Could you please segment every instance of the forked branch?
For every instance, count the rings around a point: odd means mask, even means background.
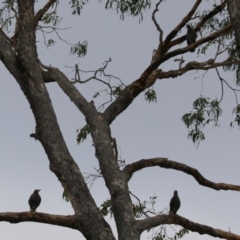
[[[158,166],[162,168],[170,169],[174,169],[185,173],[193,176],[198,183],[203,186],[211,188],[217,190],[225,190],[240,191],[240,187],[239,185],[235,185],[223,183],[215,183],[204,178],[198,170],[194,168],[188,166],[188,165],[173,161],[166,158],[153,158],[151,159],[143,159],[128,165],[127,164],[123,171],[127,174],[126,175],[129,182],[132,176],[135,172],[145,168],[150,167]]]
[[[78,90],[68,79],[63,73],[56,68],[48,68],[49,70],[45,72],[42,72],[43,76],[44,82],[57,82],[60,87],[66,94],[75,105],[85,116],[89,116],[96,113],[96,111],[95,107],[84,98],[84,97]]]
[[[161,64],[171,58],[176,56],[187,52],[197,47],[202,44],[213,40],[216,39],[230,31],[232,27],[233,26],[229,25],[213,33],[206,37],[202,38],[190,45],[184,48],[180,48],[167,53],[161,58],[158,60],[152,63],[144,72],[141,77],[144,77],[146,74],[149,75],[149,71],[153,71],[155,69]],[[186,39],[186,36],[183,37]]]
[[[36,25],[37,27],[39,21],[41,20],[43,16],[48,10],[57,0],[49,0],[45,5],[45,6],[38,11],[34,17],[34,26],[36,29]]]
[[[202,1],[203,0],[197,0],[190,11],[188,13],[182,20],[168,35],[165,40],[165,42],[170,42],[176,35],[181,29],[182,27],[186,25],[186,24],[191,18],[195,12]]]
[[[197,31],[211,18],[216,15],[224,9],[226,5],[226,1],[225,1],[220,4],[220,5],[216,7],[211,11],[204,17],[198,22],[195,28],[196,32]],[[176,39],[171,42],[171,47],[181,43],[186,40],[186,35],[183,36]]]

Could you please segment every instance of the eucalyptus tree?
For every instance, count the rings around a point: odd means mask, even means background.
[[[60,182],[64,189],[63,197],[70,201],[75,213],[71,216],[56,215],[38,212],[10,212],[0,213],[0,221],[15,223],[29,221],[67,227],[81,232],[85,238],[90,240],[103,239],[116,239],[111,228],[103,217],[110,213],[114,216],[119,240],[139,240],[142,232],[160,226],[175,224],[184,227],[174,236],[179,238],[189,231],[227,239],[240,239],[239,235],[197,223],[178,215],[148,211],[145,202],[132,203],[128,184],[135,172],[154,166],[174,169],[193,176],[200,185],[216,190],[223,190],[240,191],[240,186],[224,183],[215,183],[203,177],[198,170],[184,164],[159,157],[141,160],[127,165],[119,159],[117,141],[111,133],[111,125],[116,118],[125,111],[138,96],[143,92],[147,101],[156,101],[157,92],[152,88],[158,79],[177,78],[192,70],[206,71],[217,70],[221,86],[230,87],[227,81],[223,79],[217,69],[222,68],[226,71],[237,71],[239,64],[239,58],[236,47],[236,43],[227,6],[227,0],[215,1],[211,9],[203,11],[197,9],[206,1],[200,0],[195,0],[173,29],[165,34],[162,29],[162,23],[156,20],[156,16],[163,1],[159,0],[154,7],[152,14],[153,23],[159,36],[157,45],[153,53],[151,61],[144,69],[140,69],[139,77],[126,86],[120,79],[117,85],[108,81],[109,76],[105,72],[111,59],[105,62],[104,67],[96,70],[91,77],[84,80],[80,74],[81,70],[78,65],[74,66],[75,76],[74,80],[70,80],[60,69],[54,67],[54,62],[49,67],[39,58],[36,43],[36,35],[39,31],[45,34],[45,26],[57,33],[59,20],[58,9],[63,1],[57,0],[39,1],[38,4],[43,4],[41,8],[36,9],[36,1],[30,0],[7,0],[1,2],[0,57],[2,63],[20,86],[21,90],[29,102],[36,124],[35,132],[30,135],[41,144],[48,158],[50,169]],[[111,198],[98,207],[93,198],[78,165],[71,155],[61,132],[46,86],[49,82],[55,82],[69,98],[86,120],[86,125],[79,131],[77,141],[81,143],[90,133],[92,138],[96,157],[99,163],[98,173],[104,180]],[[189,130],[188,136],[197,144],[204,139],[204,126],[212,121],[216,126],[222,111],[220,105],[222,98],[213,100],[200,96],[193,103],[193,111],[184,115],[182,119]],[[143,20],[143,12],[151,8],[151,0],[106,0],[100,2],[96,7],[104,6],[107,10],[114,9],[123,21],[128,16],[138,17],[140,22]],[[98,106],[92,101],[85,98],[83,93],[77,87],[77,83],[86,83],[94,79],[104,84],[110,100]],[[212,45],[217,46],[215,58],[202,62],[192,61],[184,63],[183,57],[174,60],[179,61],[179,68],[168,71],[164,71],[159,67],[167,61],[176,57],[197,49],[194,54],[205,54]],[[181,43],[186,42],[186,35],[180,31],[189,23],[199,37],[192,44],[178,47]],[[81,15],[88,0],[70,0],[69,5],[69,14]],[[87,40],[72,45],[69,52],[83,58],[87,53]],[[234,108],[236,117],[232,124],[240,124],[240,108],[238,104]],[[54,45],[54,40],[50,39],[43,42],[48,46]],[[162,239],[167,238],[159,232],[153,239]],[[219,61],[219,56],[224,56],[224,60]],[[239,74],[235,83],[239,84]],[[100,93],[96,90],[95,99]],[[231,87],[235,95],[237,90]],[[98,76],[104,76],[105,80]]]

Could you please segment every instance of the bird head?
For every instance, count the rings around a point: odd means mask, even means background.
[[[38,194],[40,192],[40,188],[39,191],[37,188],[35,191],[34,189],[34,194]]]
[[[178,193],[178,191],[176,189],[174,192],[174,195],[177,195]]]

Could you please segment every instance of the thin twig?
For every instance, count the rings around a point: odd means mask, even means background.
[[[159,10],[158,8],[160,4],[163,0],[159,0],[159,1],[156,5],[156,7],[153,12],[152,15],[152,19],[156,27],[159,32],[159,39],[161,45],[163,42],[163,31],[160,26],[157,22],[155,16],[156,12],[160,11]]]
[[[221,93],[221,99],[220,97],[219,103],[222,101],[224,92],[223,80],[222,79],[220,76],[219,72],[217,68],[215,68],[216,71],[218,76],[221,83],[221,91],[222,95]]]

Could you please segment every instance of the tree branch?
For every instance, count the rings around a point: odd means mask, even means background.
[[[152,217],[142,220],[138,220],[137,223],[138,228],[140,232],[142,232],[147,229],[158,226],[164,224],[176,224],[188,229],[193,232],[196,232],[202,235],[207,234],[211,236],[230,240],[240,240],[240,236],[232,233],[230,232],[226,232],[222,230],[213,228],[206,225],[199,224],[191,221],[178,215],[157,215],[159,216]]]
[[[202,176],[200,172],[196,169],[188,166],[184,164],[170,160],[166,158],[154,158],[150,159],[143,159],[128,165],[124,168],[123,173],[124,171],[129,182],[132,176],[135,172],[145,168],[150,167],[158,166],[162,168],[170,169],[174,169],[185,173],[193,176],[198,183],[203,186],[211,188],[217,190],[225,190],[240,191],[240,186],[236,185],[229,184],[223,183],[215,183],[208,180]]]
[[[220,12],[224,9],[226,5],[226,1],[223,2],[223,3],[215,8],[204,17],[203,17],[201,21],[199,21],[194,29],[196,31],[198,31],[204,24],[208,20],[212,17],[219,13]],[[171,47],[172,47],[181,43],[186,40],[186,35],[183,36],[178,38],[174,40],[169,44],[170,46]]]
[[[77,89],[68,79],[61,71],[56,68],[48,68],[48,71],[44,72],[45,71],[42,72],[43,76],[44,82],[57,82],[62,90],[63,90],[70,99],[83,114],[86,117],[92,116],[95,113],[97,113],[95,108],[91,103],[87,102],[87,101]]]
[[[198,62],[192,61],[188,63],[182,68],[176,70],[172,70],[165,72],[164,72],[160,70],[157,71],[156,75],[158,79],[175,78],[182,75],[187,72],[193,70],[207,70],[212,69],[218,67],[230,65],[235,64],[240,64],[240,61],[236,60],[226,59],[225,61],[214,63],[214,59],[210,59],[204,62]]]
[[[43,16],[48,10],[57,0],[49,0],[43,8],[38,11],[34,17],[34,27],[35,29],[38,23],[41,19]],[[13,36],[10,38],[14,41],[16,41],[17,38],[18,40],[18,32],[19,34],[18,26],[19,20],[17,19],[15,20],[17,21],[15,25],[16,26],[15,28],[15,32]]]
[[[203,0],[197,0],[192,8],[188,13],[176,27],[169,33],[164,42],[168,43],[169,42],[172,40],[181,29],[182,27],[186,25],[186,24],[191,18],[202,1]]]
[[[158,3],[157,3],[155,8],[152,14],[152,19],[154,23],[154,24],[159,32],[159,38],[160,46],[163,42],[163,31],[160,26],[157,22],[155,16],[156,12],[160,11],[159,10],[158,8],[160,4],[162,1],[163,0],[159,0]]]
[[[37,12],[34,17],[34,25],[35,29],[38,23],[42,18],[43,16],[48,10],[57,0],[49,0],[44,7]]]
[[[76,219],[75,215],[67,216],[42,213],[34,212],[2,212],[4,213],[0,213],[0,222],[3,221],[11,223],[30,222],[35,222],[49,224],[54,225],[71,228],[74,229],[79,230],[79,229],[76,224]]]
[[[5,35],[5,38],[9,41],[7,42],[11,43],[12,47],[15,47],[13,48],[17,49],[17,43],[6,35],[4,31],[1,29],[0,30],[1,33],[4,37]]]
[[[203,43],[213,40],[223,35],[229,31],[230,31],[232,27],[233,26],[229,25],[224,28],[219,30],[204,38],[202,38],[197,41],[189,46],[181,49],[184,50],[186,49],[188,51],[184,51],[181,53],[184,53],[193,49],[195,49],[195,48]],[[186,35],[180,38],[175,40],[176,41],[171,42],[171,46],[178,44],[179,44],[184,40],[186,40]],[[177,49],[177,50],[167,53],[165,56],[178,50],[180,49]]]
[[[213,40],[221,36],[230,30],[232,26],[230,25],[229,25],[224,28],[219,30],[204,38],[200,39],[192,44],[184,48],[177,49],[171,52],[167,53],[162,57],[151,64],[150,64],[148,68],[144,71],[139,80],[140,80],[144,81],[151,73],[154,70],[161,64],[171,58],[176,56],[187,52],[206,42]]]
[[[125,88],[120,95],[113,103],[108,106],[104,113],[109,124],[122,112],[124,111],[141,92],[150,87],[154,84],[157,78],[156,73],[152,74],[154,70],[155,70],[164,62],[171,58],[189,51],[204,43],[217,38],[224,34],[231,29],[231,25],[229,25],[224,28],[215,32],[208,36],[199,40],[187,47],[174,50],[174,51],[167,53],[155,61],[150,64],[145,70],[140,77]]]

